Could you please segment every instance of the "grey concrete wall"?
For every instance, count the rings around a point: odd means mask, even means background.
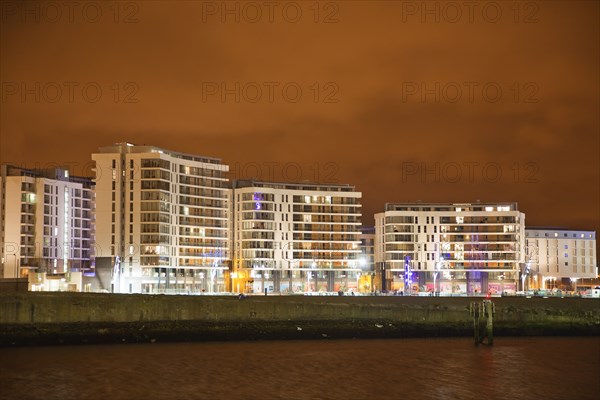
[[[77,337],[94,336],[94,332],[114,332],[122,336],[135,329],[152,331],[143,337],[162,335],[176,340],[179,332],[191,341],[195,338],[287,338],[318,337],[318,331],[330,330],[331,335],[322,332],[323,337],[384,337],[469,335],[472,329],[472,321],[468,312],[469,302],[483,300],[472,298],[379,297],[260,296],[247,298],[206,296],[165,296],[82,293],[31,293],[0,293],[0,337],[2,345],[12,343],[22,335],[33,335],[43,342],[44,332],[52,332],[56,337],[73,335]],[[499,335],[550,335],[555,334],[600,335],[600,299],[556,298],[495,298],[496,310],[494,329]]]

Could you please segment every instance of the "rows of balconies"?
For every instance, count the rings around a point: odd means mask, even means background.
[[[186,205],[200,207],[219,209],[226,209],[227,207],[226,201],[222,199],[218,200],[210,199],[212,200],[194,197],[178,196],[180,205]]]
[[[179,165],[179,173],[184,175],[191,176],[207,177],[215,179],[226,179],[224,176],[224,171],[218,169],[214,169],[199,167],[195,167],[184,165]],[[217,160],[212,160],[207,159],[201,161],[204,162],[217,164],[221,163]]]
[[[141,190],[161,190],[167,192],[171,191],[170,190],[170,182],[166,181],[158,180],[142,180],[140,186],[141,184]]]
[[[361,213],[357,206],[351,206],[329,205],[294,205],[292,210],[296,213],[323,214],[334,214],[361,215]]]
[[[301,233],[308,232],[337,232],[352,233],[361,234],[357,227],[360,223],[352,222],[354,223],[341,224],[343,223],[331,224],[324,223],[314,224],[307,223],[303,224],[293,224],[293,231]]]
[[[480,243],[473,243],[471,244],[467,244],[461,245],[465,247],[459,251],[470,252],[478,252],[501,251],[515,251],[517,246],[513,243],[500,244],[494,243],[490,244]],[[385,251],[413,251],[413,249],[420,249],[420,247],[427,244],[421,243],[385,243]],[[433,243],[429,243],[431,247],[430,246],[430,250],[434,250]],[[453,247],[451,244],[450,246],[451,250]]]
[[[440,224],[457,224],[457,218],[462,218],[462,224],[484,224],[484,225],[496,223],[509,223],[513,224],[518,223],[518,216],[461,216],[458,215],[454,216],[443,216],[439,217]]]
[[[161,212],[170,213],[171,211],[171,207],[170,203],[166,202],[152,201],[144,201],[140,203],[140,211],[143,212]]]
[[[179,214],[181,215],[194,217],[217,218],[221,218],[223,219],[228,218],[227,210],[223,209],[210,209],[194,207],[180,206],[179,209]]]
[[[457,261],[455,262],[476,261],[517,261],[517,253],[486,254],[484,253],[473,254],[461,253],[461,255],[457,257],[457,252],[453,252],[451,253],[441,253],[441,258],[442,256],[445,262],[450,262]],[[385,255],[386,260],[404,260],[406,256],[410,256],[413,261],[416,257],[414,252],[410,251],[399,251],[397,252],[386,252]],[[434,260],[422,259],[418,261],[436,261]]]
[[[314,252],[309,251],[303,252],[293,252],[293,260],[314,260],[315,262],[322,261],[349,261],[356,260],[358,256],[357,251],[343,251],[321,252],[316,251]]]
[[[245,221],[273,221],[274,219],[274,213],[272,212],[252,211],[254,212],[243,212],[241,218]]]
[[[224,188],[223,190],[201,188],[188,186],[179,186],[179,193],[183,195],[190,196],[194,196],[209,199],[218,200],[227,199],[228,197],[227,192]]]
[[[200,247],[224,248],[228,247],[228,238],[224,238],[220,240],[219,239],[205,238],[201,239],[183,238],[179,238],[178,241],[179,246]]]
[[[197,227],[179,227],[179,234],[181,237],[200,238],[228,238],[228,233],[226,229],[228,227],[215,227],[211,228]]]
[[[258,210],[266,212],[273,212],[275,208],[276,205],[274,203],[256,202],[245,202],[240,205],[241,210],[246,211],[252,210],[253,211],[258,211]]]
[[[195,227],[212,227],[225,228],[228,226],[228,222],[227,218],[213,217],[200,217],[196,218],[190,217],[179,217],[179,225],[189,225]]]
[[[360,199],[355,197],[335,196],[316,196],[316,200],[314,196],[306,196],[295,195],[293,198],[293,203],[302,205],[307,204],[327,205],[331,204],[336,205],[351,205],[360,206]]]
[[[182,257],[205,258],[203,259],[210,258],[210,259],[217,258],[223,258],[228,252],[228,247],[219,247],[217,248],[184,248],[179,250],[178,256]]]
[[[170,224],[171,223],[171,219],[170,214],[164,213],[151,212],[149,213],[141,213],[141,221],[142,223],[147,222],[154,222]]]
[[[171,180],[171,173],[168,171],[161,169],[152,168],[150,169],[142,169],[140,173],[141,179],[155,179],[169,181]]]
[[[140,243],[143,244],[170,244],[171,242],[171,236],[169,235],[161,235],[147,234],[144,234],[140,235]]]
[[[162,169],[169,171],[170,171],[171,167],[171,163],[169,161],[162,159],[154,158],[150,158],[152,159],[142,159],[140,165],[142,169],[148,168],[149,169],[155,168]]]
[[[220,179],[216,179],[209,177],[198,177],[182,175],[179,175],[179,184],[183,185],[187,185],[196,187],[211,188],[227,188],[227,181]]]
[[[273,240],[274,238],[274,232],[272,231],[244,231],[242,234],[242,239],[256,239]]]

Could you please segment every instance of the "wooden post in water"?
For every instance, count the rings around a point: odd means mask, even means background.
[[[491,300],[483,300],[483,302],[471,302],[469,309],[470,316],[473,318],[474,334],[474,341],[476,346],[483,342],[486,337],[487,339],[487,345],[493,345],[493,315],[495,311],[495,307]],[[485,330],[481,325],[481,318],[485,323]]]

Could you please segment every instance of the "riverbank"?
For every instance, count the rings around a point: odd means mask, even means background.
[[[241,299],[233,296],[182,296],[79,293],[30,293],[0,293],[0,346],[97,343],[176,341],[292,339],[440,337],[471,336],[473,323],[468,311],[470,302],[483,300],[479,298],[410,297],[390,296],[383,297],[253,296]],[[596,299],[558,298],[493,298],[497,311],[494,317],[494,336],[600,336],[600,301]]]

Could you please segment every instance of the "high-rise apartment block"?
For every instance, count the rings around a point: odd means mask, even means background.
[[[198,156],[170,151],[151,146],[138,146],[126,143],[120,143],[113,146],[101,148],[99,152],[91,155],[96,164],[96,221],[97,265],[113,270],[113,291],[124,293],[211,293],[227,291],[227,287],[230,253],[230,190],[225,175],[229,168],[218,159]]]
[[[57,168],[34,170],[3,164],[0,170],[0,213],[1,265],[0,278],[29,277],[29,290],[82,290],[82,273],[91,270],[94,253],[93,214],[94,200],[93,183],[90,178],[71,177],[66,169]]]
[[[384,290],[454,293],[476,294],[514,291],[518,289],[517,284],[525,266],[525,215],[518,210],[516,203],[485,204],[481,203],[451,204],[434,204],[411,203],[407,204],[387,204],[384,212],[375,215],[376,230],[375,249],[376,270],[380,276]]]
[[[248,181],[236,181],[233,188],[234,208],[233,238],[234,246],[232,284],[233,291],[274,292],[286,293],[309,292],[357,291],[361,270],[358,257],[360,253],[361,194],[351,185],[324,185],[304,183],[283,183]]]

